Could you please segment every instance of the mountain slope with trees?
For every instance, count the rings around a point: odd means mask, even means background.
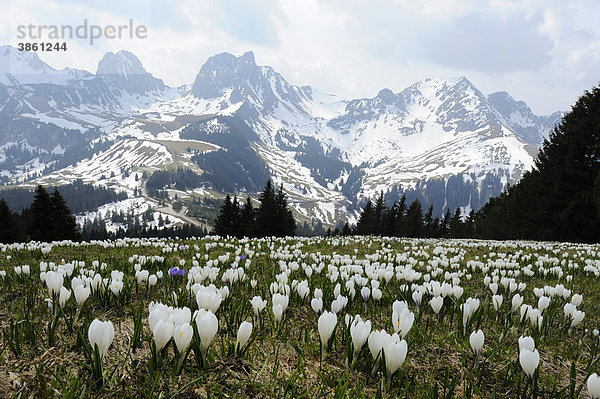
[[[358,234],[371,234],[416,237],[470,237],[490,239],[519,239],[553,241],[600,242],[600,87],[595,87],[590,91],[586,91],[543,143],[543,147],[535,160],[534,168],[527,172],[517,184],[510,186],[498,196],[492,198],[476,213],[472,212],[468,215],[462,215],[458,207],[453,214],[448,207],[443,218],[433,216],[432,206],[424,215],[418,198],[407,207],[405,195],[389,208],[385,206],[383,192],[374,204],[370,200],[363,208],[354,232]]]
[[[477,235],[486,238],[500,238],[590,242],[600,242],[600,87],[595,87],[590,91],[586,91],[545,141],[532,170],[525,173],[522,179],[499,196],[489,201],[477,214]]]

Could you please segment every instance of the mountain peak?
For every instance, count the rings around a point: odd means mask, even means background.
[[[251,64],[256,65],[255,59],[253,51],[247,51],[240,56],[238,57],[246,63],[250,63]]]
[[[512,112],[518,111],[533,115],[530,109],[526,103],[522,101],[516,100],[508,93],[504,91],[500,91],[498,92],[492,93],[487,96],[487,99],[493,107],[499,111],[503,114],[508,114]]]
[[[9,72],[18,73],[21,71],[17,68],[21,68],[25,64],[30,68],[36,71],[52,70],[52,68],[41,60],[35,52],[23,51],[19,51],[18,49],[8,45],[0,46],[0,72]]]
[[[237,56],[226,52],[215,55],[209,58],[202,66],[198,73],[192,88],[193,95],[199,98],[215,98],[222,94],[223,89],[235,86],[241,82],[246,82],[249,80],[256,80],[261,73],[261,68],[256,65],[253,51],[249,51]]]
[[[132,94],[142,94],[150,91],[163,90],[166,88],[162,80],[154,78],[150,73],[146,71],[138,58],[131,52],[125,50],[121,50],[116,53],[111,52],[107,52],[99,62],[96,74],[97,77],[102,79],[106,82],[126,91]]]
[[[121,50],[116,53],[111,52],[107,52],[99,62],[96,75],[117,75],[123,77],[134,75],[140,75],[147,74],[139,59],[131,52],[125,50]]]
[[[384,104],[390,104],[394,102],[396,98],[394,94],[391,89],[385,88],[379,91],[376,97],[381,99],[382,100]]]

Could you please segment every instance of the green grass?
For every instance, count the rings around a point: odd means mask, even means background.
[[[569,244],[493,242],[462,240],[397,240],[374,238],[331,238],[260,240],[232,240],[209,238],[189,241],[128,240],[108,245],[54,245],[47,256],[35,245],[0,252],[0,268],[8,273],[0,282],[0,325],[3,330],[0,351],[0,382],[7,397],[278,397],[303,397],[514,398],[518,397],[563,398],[586,397],[585,379],[598,370],[598,338],[591,333],[598,325],[600,290],[596,275],[584,272],[585,261],[598,261],[600,247]],[[193,350],[188,354],[180,376],[175,375],[177,352],[172,340],[161,353],[162,364],[155,365],[151,353],[152,334],[148,325],[148,304],[152,301],[174,306],[171,293],[180,288],[179,305],[197,309],[196,301],[185,287],[193,260],[201,266],[229,252],[229,261],[221,262],[213,284],[223,286],[222,277],[237,255],[253,253],[243,281],[229,284],[230,295],[218,309],[219,330],[209,348],[206,365],[200,364]],[[339,314],[331,348],[325,361],[320,361],[320,344],[316,315],[309,305],[315,288],[323,289],[324,309],[330,309],[334,288],[328,270],[339,269],[338,256],[348,254],[355,265],[368,260],[373,265],[403,268],[414,259],[414,270],[422,273],[417,282],[398,281],[395,275],[388,284],[381,276],[382,299],[378,304],[371,299],[366,308],[358,288],[356,296]],[[344,324],[344,314],[357,314],[372,323],[372,329],[392,331],[392,302],[405,299],[416,320],[406,339],[409,348],[406,360],[392,378],[389,391],[383,382],[383,369],[373,372],[373,359],[365,346],[354,369],[348,367],[349,335]],[[497,273],[521,270],[515,282],[525,282],[524,303],[537,307],[533,288],[561,284],[584,297],[580,309],[587,312],[582,324],[570,330],[563,316],[564,299],[552,298],[541,329],[519,320],[519,312],[510,313],[511,297],[499,283],[504,300],[498,313],[493,309],[490,290],[483,285],[483,277]],[[109,291],[92,294],[78,313],[73,295],[54,317],[45,300],[49,293],[40,279],[40,262],[69,263],[74,261],[86,263],[74,267],[73,276],[92,269],[94,260],[100,265],[93,271],[108,279],[113,270],[124,271],[124,290],[118,298]],[[288,284],[307,279],[302,264],[316,269],[309,280],[310,294],[303,301],[292,288],[289,305],[277,329],[272,314],[269,286],[281,272],[281,262],[301,265],[288,276]],[[425,294],[419,312],[411,297],[410,284],[423,284],[424,275],[443,283],[446,272],[456,273],[465,292],[460,300],[447,297],[437,317],[428,304],[430,296]],[[94,318],[113,321],[115,331],[114,340],[103,363],[103,384],[93,380],[91,357],[86,352],[87,328]],[[518,363],[518,336],[533,335],[541,360],[534,383],[530,383]],[[164,256],[164,261],[152,261],[141,266],[152,274],[160,270],[165,274],[154,288],[136,284],[131,256]],[[241,357],[232,354],[238,326],[245,319],[254,324],[249,348]],[[468,296],[480,299],[480,306],[464,334],[459,306]],[[468,342],[471,330],[483,329],[486,341],[477,365]],[[269,302],[259,318],[254,317],[249,301],[256,294]],[[185,281],[179,284],[168,275],[169,268],[177,265],[185,259]],[[30,276],[15,274],[13,267],[26,264],[31,266]],[[491,262],[511,257],[514,266],[501,268]],[[476,259],[490,265],[486,272],[468,262]],[[522,270],[530,264],[535,274],[529,278]],[[63,286],[71,288],[71,279],[66,277]],[[342,295],[348,295],[340,275]],[[56,327],[52,335],[50,327],[53,319]],[[253,279],[257,281],[256,289],[250,286]]]

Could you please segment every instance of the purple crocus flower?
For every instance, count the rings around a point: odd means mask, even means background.
[[[177,267],[173,267],[169,269],[169,272],[172,277],[179,275],[180,269]]]

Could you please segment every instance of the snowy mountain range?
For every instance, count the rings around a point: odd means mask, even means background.
[[[269,177],[284,187],[299,218],[330,224],[356,216],[361,202],[383,191],[392,199],[403,193],[433,205],[437,213],[449,208],[477,209],[509,183],[515,182],[530,168],[542,142],[562,117],[562,112],[537,117],[526,104],[501,91],[485,96],[465,77],[454,79],[425,79],[395,93],[383,88],[375,97],[348,100],[304,86],[294,86],[269,66],[257,66],[252,51],[236,56],[224,52],[209,58],[199,71],[192,85],[172,88],[146,71],[136,56],[128,51],[109,52],[99,61],[96,73],[72,69],[55,70],[35,55],[4,45],[0,50],[0,182],[13,185],[62,184],[78,179],[124,191],[150,203],[154,200],[146,188],[147,179],[156,171],[192,170],[199,178],[176,189],[170,186],[170,193],[184,199],[199,196],[220,197],[224,192],[251,193],[259,191]]]

